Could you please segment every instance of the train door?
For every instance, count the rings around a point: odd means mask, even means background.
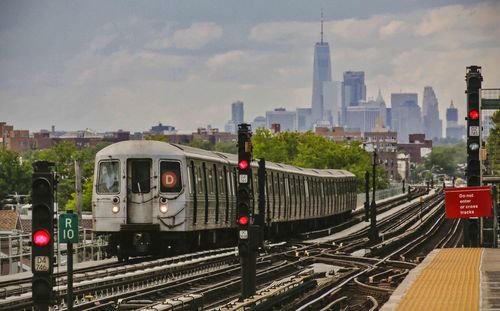
[[[152,223],[152,208],[153,201],[152,172],[152,163],[151,159],[129,159],[127,163],[127,213],[128,223]]]

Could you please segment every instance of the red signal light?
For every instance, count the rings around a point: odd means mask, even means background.
[[[241,225],[247,225],[249,222],[249,218],[246,216],[240,216],[238,220],[238,223]]]
[[[477,120],[479,118],[479,114],[478,110],[474,109],[472,109],[469,113],[469,118],[472,120]]]
[[[243,170],[246,170],[244,169],[248,168],[248,162],[245,160],[241,160],[239,163],[239,168]]]
[[[50,236],[48,232],[44,230],[39,230],[35,232],[33,236],[33,241],[35,245],[40,246],[45,246],[49,243],[50,239]]]

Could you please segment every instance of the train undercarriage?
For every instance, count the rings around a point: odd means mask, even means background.
[[[237,228],[210,230],[203,230],[184,232],[160,232],[159,226],[151,225],[134,225],[123,225],[120,231],[111,235],[108,247],[108,256],[116,256],[121,261],[125,261],[132,257],[142,256],[167,257],[186,253],[215,248],[236,246],[237,242]],[[350,218],[351,212],[347,213],[321,218],[289,222],[275,223],[265,229],[264,236],[264,240],[277,241],[282,239],[295,237],[300,233],[322,229],[337,225]]]

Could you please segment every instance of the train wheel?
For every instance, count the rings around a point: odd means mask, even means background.
[[[124,262],[129,260],[129,256],[123,252],[120,246],[121,245],[117,245],[117,257],[119,262]]]

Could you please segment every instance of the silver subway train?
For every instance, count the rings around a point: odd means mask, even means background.
[[[96,232],[111,235],[110,254],[115,254],[121,260],[140,255],[166,255],[219,246],[235,245],[237,237],[236,208],[237,155],[208,151],[181,145],[155,141],[123,141],[104,148],[96,154],[92,204],[93,216],[93,226]],[[342,170],[332,170],[306,169],[278,163],[266,162],[265,221],[267,238],[282,237],[339,223],[350,216],[351,211],[356,208],[356,178],[352,173]],[[253,210],[257,214],[258,187],[257,182],[257,162],[253,161],[253,188],[254,193]]]

